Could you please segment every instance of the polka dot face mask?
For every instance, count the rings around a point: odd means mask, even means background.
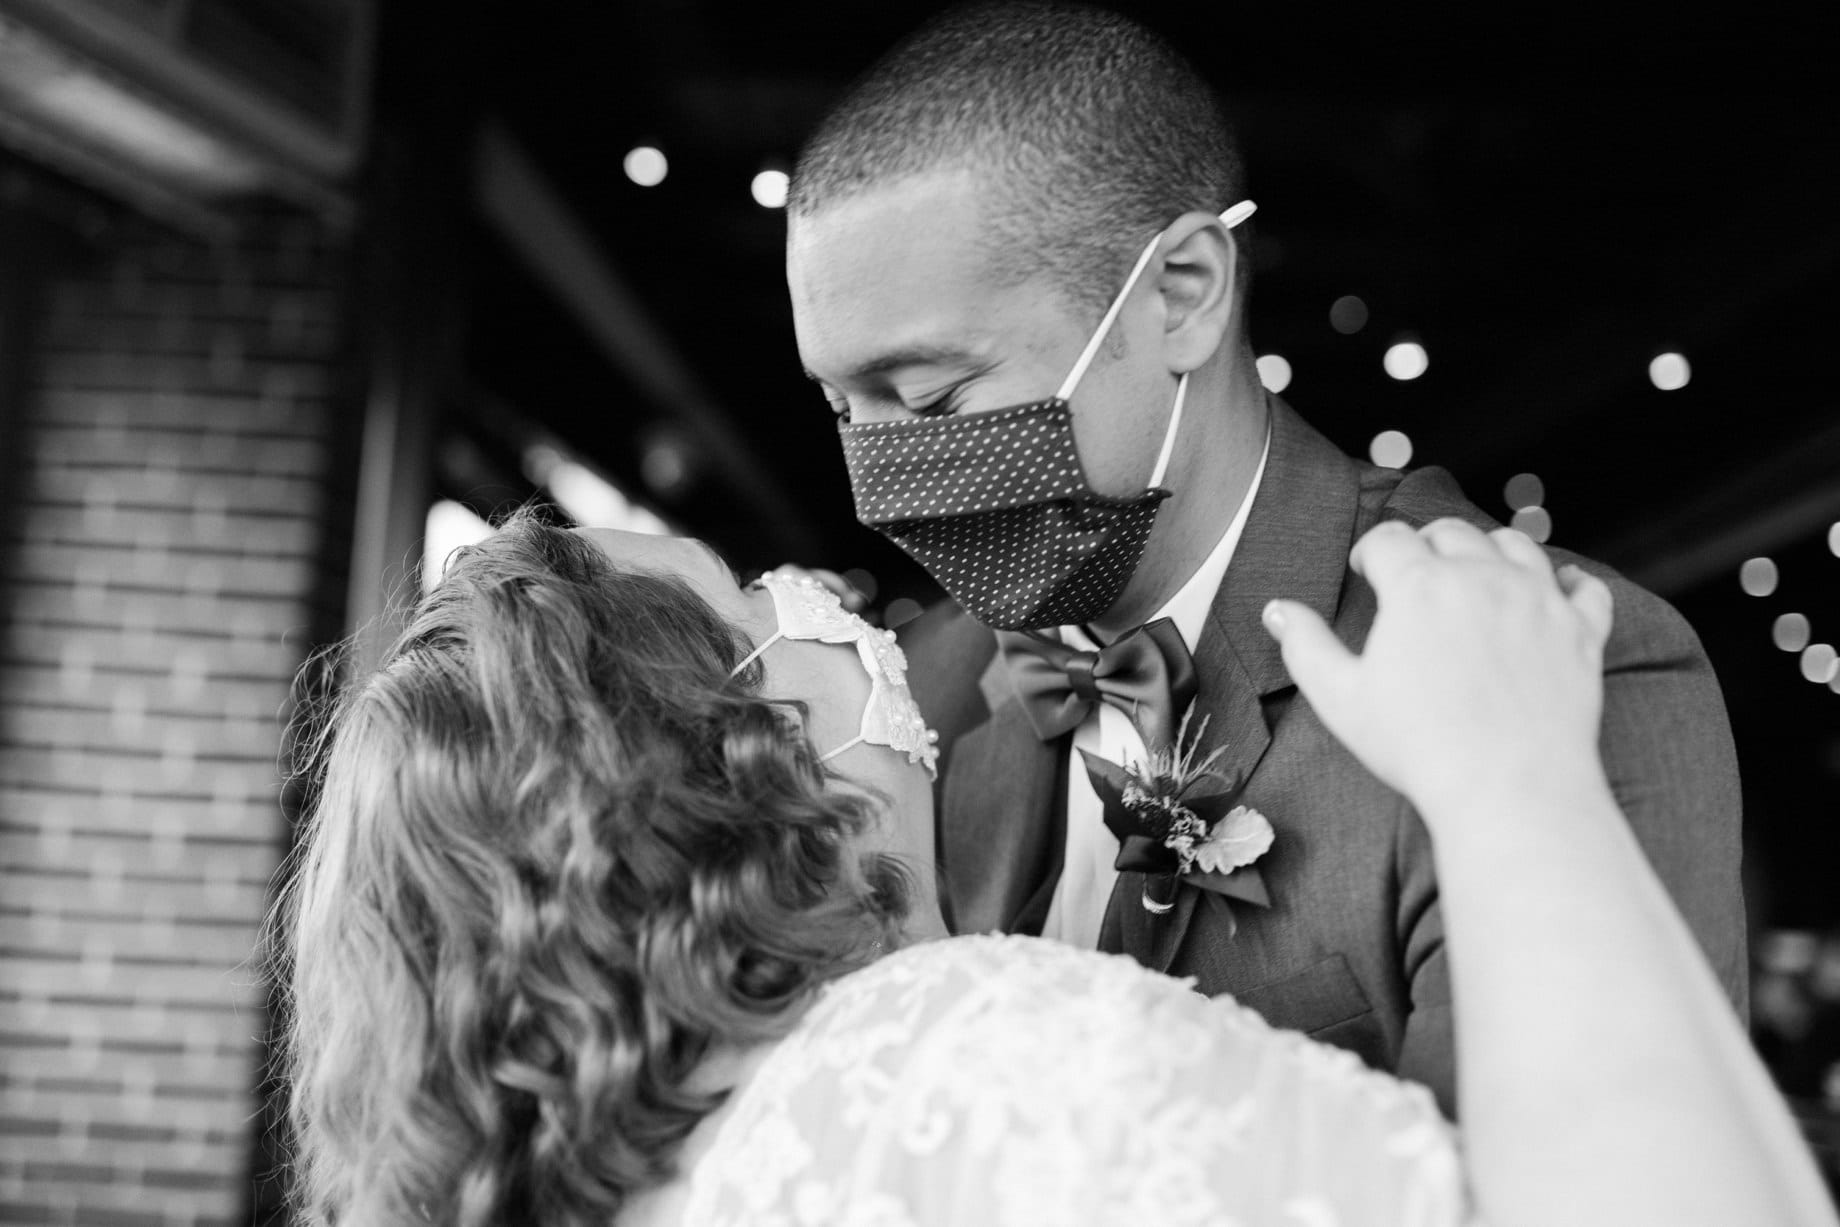
[[[1058,392],[1051,399],[987,412],[860,424],[844,421],[839,428],[859,520],[891,539],[919,562],[973,617],[992,628],[1018,630],[1091,622],[1116,603],[1142,557],[1166,491],[1161,486],[1180,426],[1188,375],[1180,376],[1163,445],[1146,490],[1135,497],[1109,498],[1090,489],[1079,461],[1069,400],[1163,236],[1159,233],[1144,250]],[[1221,216],[1230,228],[1249,216],[1255,207],[1246,200]]]

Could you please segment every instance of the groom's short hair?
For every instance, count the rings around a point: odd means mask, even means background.
[[[787,200],[792,218],[811,215],[865,190],[933,170],[967,168],[990,179],[996,204],[989,236],[994,273],[1015,282],[1042,270],[1071,299],[1099,313],[1117,291],[1128,266],[1149,237],[1188,210],[1219,212],[1247,195],[1242,157],[1218,97],[1200,73],[1164,39],[1120,15],[1089,7],[1046,3],[1006,3],[953,8],[914,32],[870,68],[819,126],[800,153]],[[1248,232],[1236,230],[1242,256],[1237,285],[1249,284]]]

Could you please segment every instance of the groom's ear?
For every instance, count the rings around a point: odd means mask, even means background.
[[[1158,288],[1164,303],[1164,352],[1171,373],[1190,373],[1206,363],[1238,325],[1237,304],[1244,297],[1238,291],[1238,281],[1245,273],[1239,246],[1229,230],[1214,216],[1197,210],[1184,215],[1166,229]]]

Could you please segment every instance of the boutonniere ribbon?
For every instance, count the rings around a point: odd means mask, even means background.
[[[1120,765],[1081,750],[1089,779],[1102,804],[1104,822],[1121,843],[1114,868],[1149,876],[1141,899],[1146,910],[1159,915],[1172,909],[1177,886],[1183,883],[1261,907],[1270,907],[1269,894],[1254,862],[1271,848],[1276,833],[1260,811],[1238,803],[1245,781],[1243,771],[1227,778],[1212,769],[1226,748],[1219,747],[1197,762],[1205,718],[1192,741],[1188,736],[1189,718],[1185,715],[1173,746],[1155,750],[1144,764]]]

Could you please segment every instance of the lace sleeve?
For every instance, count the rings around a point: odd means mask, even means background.
[[[882,1227],[1049,1224],[1285,1224],[1305,1227],[1452,1227],[1469,1221],[1454,1136],[1425,1090],[1367,1069],[1354,1055],[1278,1030],[1229,1000],[1210,1001],[1130,961],[1027,938],[978,937],[936,942],[902,952],[835,985],[743,1090],[710,1150],[692,1174],[687,1223],[703,1226],[842,1224]]]

